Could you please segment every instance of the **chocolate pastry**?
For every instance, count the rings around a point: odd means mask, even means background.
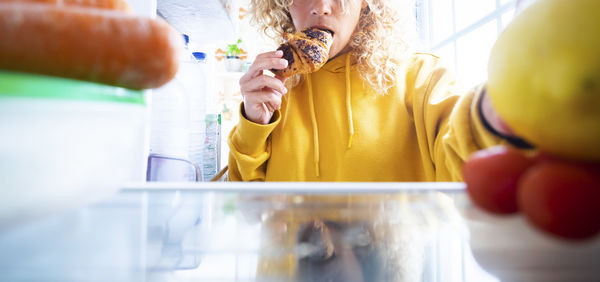
[[[288,66],[284,69],[279,70],[273,69],[271,71],[278,76],[289,77],[298,74],[303,74],[315,72],[323,66],[327,61],[329,57],[329,50],[333,42],[333,38],[331,32],[326,30],[315,28],[308,28],[293,34],[285,33],[283,38],[288,42],[280,45],[278,49],[283,51],[283,58],[288,61]]]

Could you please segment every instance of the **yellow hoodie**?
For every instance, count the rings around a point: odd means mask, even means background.
[[[303,82],[289,91],[283,100],[281,110],[276,111],[270,124],[260,125],[247,120],[242,113],[243,103],[240,108],[240,122],[229,134],[229,180],[236,181],[461,181],[460,169],[464,160],[474,151],[505,142],[487,129],[482,122],[478,108],[481,86],[464,95],[457,93],[454,79],[434,55],[416,54],[403,64],[397,76],[397,84],[384,95],[378,95],[361,80],[356,65],[350,65],[350,55],[344,54],[331,60],[317,72],[307,75]]]

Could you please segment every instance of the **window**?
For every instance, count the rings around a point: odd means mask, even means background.
[[[515,10],[515,0],[417,0],[417,21],[419,26],[420,36],[424,43],[431,53],[438,55],[457,76],[462,85],[468,88],[484,82],[487,77],[487,62],[492,47],[497,37],[506,25],[512,20]]]

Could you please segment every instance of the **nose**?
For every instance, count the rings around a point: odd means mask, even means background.
[[[314,1],[314,4],[311,10],[311,14],[319,16],[324,15],[330,15],[332,12],[332,5],[331,0],[318,0]]]

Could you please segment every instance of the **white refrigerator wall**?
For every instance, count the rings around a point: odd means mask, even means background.
[[[157,4],[157,0],[127,0],[128,3],[132,8],[137,15],[154,17],[156,16]]]
[[[152,90],[145,90],[144,94],[146,102],[146,122],[144,132],[145,136],[143,144],[139,144],[143,147],[144,157],[139,161],[141,162],[140,166],[141,170],[137,174],[137,179],[131,181],[146,181],[146,176],[147,162],[149,150],[149,144],[150,126],[149,122],[150,118],[150,113],[151,99],[150,99]],[[144,16],[148,17],[155,18],[157,14],[157,0],[126,0],[127,2],[132,8],[135,14],[139,16]]]

